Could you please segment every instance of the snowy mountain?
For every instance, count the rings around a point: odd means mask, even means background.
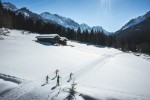
[[[143,16],[141,16],[128,22],[123,28],[116,32],[115,33],[116,37],[120,40],[125,40],[129,42],[129,41],[135,43],[137,43],[137,45],[142,45],[143,42],[143,44],[145,43],[149,44],[150,36],[150,12],[148,12]]]
[[[79,26],[79,24],[71,19],[70,18],[66,18],[56,14],[52,14],[48,12],[44,12],[40,14],[40,16],[49,20],[54,21],[54,22],[63,26],[67,28],[70,27],[68,28],[75,29],[76,30]]]
[[[91,31],[92,28],[94,31],[103,31],[106,35],[107,33],[107,35],[111,33],[109,32],[108,32],[101,27],[99,26],[91,27],[84,23],[83,24],[79,24],[73,20],[69,18],[63,17],[57,14],[52,14],[48,12],[43,12],[45,13],[41,13],[40,16],[46,19],[51,20],[57,23],[58,24],[59,24],[67,28],[69,27],[70,28],[76,30],[79,28],[81,28],[82,31],[85,30]]]
[[[84,23],[82,24],[80,24],[81,31],[82,30],[86,30],[90,31],[91,29],[91,27]]]
[[[9,2],[3,2],[2,4],[4,8],[9,10],[14,11],[18,10],[18,8],[14,5]]]
[[[31,11],[28,8],[24,7],[23,8],[19,9],[16,12],[17,14],[20,13],[23,14],[25,17],[29,17],[32,18],[33,20],[43,20],[44,22],[48,22],[48,23],[56,23],[50,20],[48,20],[40,16],[40,15]],[[56,24],[57,24],[57,23]]]
[[[16,12],[17,14],[20,13],[27,17],[33,18],[35,20],[40,20],[38,19],[43,20],[46,22],[48,22],[58,24],[63,26],[67,28],[70,28],[76,30],[79,28],[81,28],[82,31],[85,30],[91,31],[92,28],[94,31],[99,31],[103,32],[102,31],[107,35],[112,34],[111,32],[108,32],[101,27],[102,26],[97,26],[91,27],[86,24],[82,23],[84,24],[80,24],[69,18],[64,17],[57,14],[52,14],[48,12],[44,12],[40,14],[37,14],[29,10],[28,8],[24,7],[19,9],[14,5],[8,2],[4,2],[3,4],[4,8],[9,9]]]
[[[91,28],[95,31],[99,31],[102,32],[102,31],[107,35],[114,34],[111,32],[109,32],[104,29],[100,26],[94,26]]]
[[[121,30],[124,30],[128,28],[138,24],[142,22],[148,18],[150,17],[150,11],[145,14],[145,15],[137,17],[137,18],[131,20],[126,24],[123,26]]]
[[[25,7],[22,8],[17,10],[16,13],[20,13],[24,15],[25,17],[29,17],[35,19],[33,20],[42,19],[42,17],[35,13],[34,13]]]
[[[22,8],[17,10],[17,11],[15,12],[20,13],[27,17],[31,17],[34,16],[35,18],[35,14],[33,14],[30,10],[25,7]]]

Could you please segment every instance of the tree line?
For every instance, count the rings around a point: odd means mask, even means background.
[[[80,42],[84,42],[90,44],[98,45],[112,47],[119,49],[123,51],[128,51],[141,52],[145,53],[150,54],[150,50],[140,49],[140,47],[136,45],[133,41],[124,41],[120,40],[115,36],[117,35],[105,35],[103,31],[95,31],[92,29],[91,31],[85,30],[82,31],[79,27],[75,32],[75,30],[68,28],[66,28],[58,24],[47,22],[43,21],[42,19],[34,20],[30,17],[26,17],[22,14],[20,13],[16,13],[12,11],[4,9],[1,2],[0,3],[0,28],[3,27],[9,28],[12,29],[25,30],[33,32],[36,32],[42,34],[51,34],[56,33],[60,35],[61,36],[66,37],[71,40],[79,41]],[[150,48],[149,46],[148,48]]]

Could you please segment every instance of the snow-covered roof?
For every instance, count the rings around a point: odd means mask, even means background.
[[[36,38],[50,38],[61,37],[57,34],[46,34],[48,35],[44,35],[36,36]]]
[[[61,39],[59,40],[63,41],[67,41],[69,40],[65,37],[61,37]]]

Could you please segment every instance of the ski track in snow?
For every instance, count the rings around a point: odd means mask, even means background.
[[[0,99],[5,100],[33,100],[31,99],[37,100],[41,100],[44,97],[37,96],[32,93],[35,89],[39,88],[39,92],[40,90],[40,88],[47,88],[46,86],[44,87],[40,87],[41,84],[45,82],[40,79],[45,80],[41,78],[37,80],[25,84],[21,84],[19,87],[12,90],[9,93],[5,94],[7,95],[2,97],[4,98],[0,98]],[[73,73],[75,74],[80,73],[80,75],[79,74],[76,76],[80,76],[80,78],[82,78],[82,76],[87,75],[85,74],[89,72],[93,69],[96,70],[101,68],[102,66],[103,68],[103,64],[114,57],[122,53],[115,53],[117,54],[109,55],[104,55],[101,57],[97,58],[97,59],[90,62],[85,65],[86,64],[83,64],[84,66]],[[46,100],[49,100],[50,97],[52,100],[54,99],[55,100],[59,94],[58,93],[59,88],[55,89],[47,92],[49,93],[44,95],[46,96],[46,95],[48,96],[44,99]],[[91,88],[99,89],[105,91],[114,92],[118,93],[131,95],[134,96],[138,96],[139,98],[139,95],[136,95],[120,91],[109,89],[94,87],[90,87]],[[50,85],[51,84],[55,84],[55,81],[51,81]],[[53,88],[53,86],[52,86],[48,88]],[[50,94],[54,94],[53,96]],[[86,71],[85,69],[86,66]],[[83,72],[84,69],[84,74]],[[89,89],[89,85],[88,87]],[[39,99],[40,97],[41,99]]]
[[[40,79],[39,80],[35,80],[35,81],[23,84],[22,84],[18,87],[14,89],[11,90],[2,97],[0,97],[0,100],[42,100],[40,99],[45,100],[58,100],[56,99],[59,94],[58,95],[58,90],[59,88],[49,91],[47,92],[49,93],[45,93],[45,97],[41,97],[35,94],[34,95],[32,91],[36,90],[37,92],[36,88],[37,89],[38,87],[40,92],[40,88],[47,88],[46,86],[44,87],[40,87],[41,83],[45,83]],[[82,73],[86,66],[87,70],[83,72],[85,73],[83,73],[78,76],[81,76],[87,73],[93,69],[97,70],[95,69],[99,68],[98,69],[102,67],[104,67],[101,65],[105,64],[105,62],[109,60],[118,55],[119,54],[116,54],[112,55],[103,55],[103,57],[101,57],[94,61],[90,62],[91,64],[88,63],[87,65],[80,69],[76,72],[74,73]],[[135,99],[136,100],[136,97],[141,98],[141,99],[142,100],[142,96],[143,97],[145,96],[133,94],[115,90],[102,88],[94,87],[89,87],[88,85],[88,88],[99,89],[106,92],[106,91],[111,92],[123,94],[127,94],[130,95],[128,99],[131,100]],[[54,81],[49,84],[51,84],[55,83],[55,81]],[[133,96],[135,96],[135,98],[130,98]],[[110,99],[108,97],[108,100],[110,100],[111,100],[111,97]],[[114,99],[114,100],[120,100],[118,99]],[[101,66],[101,67],[98,67],[98,65]],[[51,88],[54,86],[49,87]],[[93,67],[94,66],[96,67]]]
[[[42,82],[40,81],[45,79],[39,78],[41,79],[35,80],[35,81],[22,84],[17,88],[13,89],[9,92],[5,94],[2,98],[0,97],[1,100],[21,100],[19,99],[24,100],[29,100],[34,98],[35,100],[36,96],[32,95],[32,92],[30,92],[37,88],[43,83],[45,82],[43,81]],[[110,59],[111,59],[117,55],[119,54],[115,54],[111,55],[104,55],[101,57],[97,58],[97,59],[90,62],[85,65],[85,64],[79,66],[83,66],[83,67],[74,72],[74,74],[81,77],[93,69],[98,68],[99,70],[100,66],[101,68],[103,64]],[[48,95],[50,95],[52,93],[56,92],[56,94],[51,98],[55,98],[55,95],[57,98],[57,93],[58,89],[54,90],[56,89],[52,90],[51,90]],[[50,85],[51,84],[55,84],[55,81],[51,81]],[[12,79],[15,78],[13,79],[18,79],[14,77],[12,78],[10,79]],[[68,77],[66,76],[68,75],[64,76],[62,77]],[[1,77],[3,75],[2,73]],[[86,71],[85,69],[86,66]],[[63,73],[63,68],[62,71]],[[84,69],[84,74],[83,72]],[[81,74],[76,74],[79,73]],[[52,85],[51,88],[53,87]],[[12,80],[8,80],[10,81]],[[14,80],[13,82],[15,82]],[[20,80],[19,81],[20,83]]]
[[[80,76],[80,79],[83,75],[87,75],[85,74],[89,72],[93,69],[98,70],[102,67],[103,67],[104,64],[111,59],[119,54],[118,52],[118,54],[108,55],[105,54],[102,56],[93,61],[90,62],[85,65],[86,64],[81,65],[84,66],[77,71],[73,73],[75,73],[75,75]],[[81,74],[78,74],[79,73]]]
[[[0,79],[2,79],[6,81],[10,81],[15,83],[20,84],[25,82],[25,80],[18,78],[14,76],[7,75],[0,73]]]
[[[14,89],[11,90],[2,97],[0,97],[0,100],[41,100],[39,96],[34,95],[32,92],[33,91],[38,88],[43,88],[39,86],[43,83],[45,82],[40,80],[44,80],[45,79],[41,78],[37,80],[35,80],[35,81],[22,84],[18,87]],[[85,74],[89,72],[93,69],[96,70],[102,68],[105,63],[114,57],[122,53],[116,53],[111,55],[105,54],[102,56],[90,62],[85,65],[85,64],[79,66],[81,66],[83,67],[79,69],[73,73],[77,75],[77,79],[79,75],[81,79],[83,77],[81,76],[87,75]],[[100,88],[96,87],[89,87],[88,85],[88,88],[99,89],[105,91],[112,92],[116,93],[127,94],[132,96],[143,97],[142,95],[138,95],[130,93],[122,92],[124,91],[119,91],[111,89]],[[55,100],[59,94],[58,95],[58,91],[59,87],[58,89],[55,89],[47,92],[49,93],[44,95],[46,96],[47,94],[47,97],[45,97],[45,100],[49,100],[50,98]],[[17,83],[24,83],[19,81],[21,80],[21,79],[14,77],[12,77],[8,75],[0,74],[0,78],[5,79],[3,80],[11,81]],[[55,84],[55,81],[51,82],[50,84]],[[2,78],[2,76],[7,76],[7,78]],[[55,93],[53,96],[50,94]],[[74,67],[75,67],[80,65],[75,65]],[[67,76],[68,75],[64,76],[67,77]],[[62,71],[63,73],[63,68]],[[76,74],[79,73],[81,74]],[[8,78],[11,77],[10,79]],[[51,88],[53,87],[52,85]],[[45,88],[47,87],[42,87]],[[129,98],[132,99],[134,98]],[[86,67],[86,71],[85,69]],[[83,72],[84,70],[84,74]],[[83,87],[85,87],[84,85]],[[43,98],[42,96],[41,98]],[[39,90],[40,92],[40,89]]]
[[[95,90],[93,89],[98,89],[102,91],[100,92],[106,92],[107,95],[107,91],[109,93],[115,93],[123,95],[126,95],[126,98],[128,98],[128,100],[135,100],[133,99],[141,100],[145,100],[144,97],[146,96],[142,95],[138,95],[133,93],[122,91],[117,90],[113,89],[105,88],[100,87],[102,88],[98,87],[93,87],[82,85],[82,87],[89,88]],[[136,99],[139,98],[141,99]],[[116,99],[119,100],[120,100],[120,99]],[[148,97],[148,96],[147,95],[147,97]],[[150,96],[149,97],[150,99]],[[124,100],[125,99],[123,99],[123,100]],[[122,99],[121,99],[121,100],[122,100]]]

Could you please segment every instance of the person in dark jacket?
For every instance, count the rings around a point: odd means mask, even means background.
[[[56,73],[56,77],[57,77],[59,70],[58,69],[54,72]]]
[[[49,79],[49,76],[47,74],[46,78],[46,82],[48,85],[49,81],[48,83]]]
[[[70,73],[69,81],[71,81],[73,76],[73,73]]]
[[[57,82],[56,86],[60,86],[60,78],[61,78],[59,74],[57,77]]]

